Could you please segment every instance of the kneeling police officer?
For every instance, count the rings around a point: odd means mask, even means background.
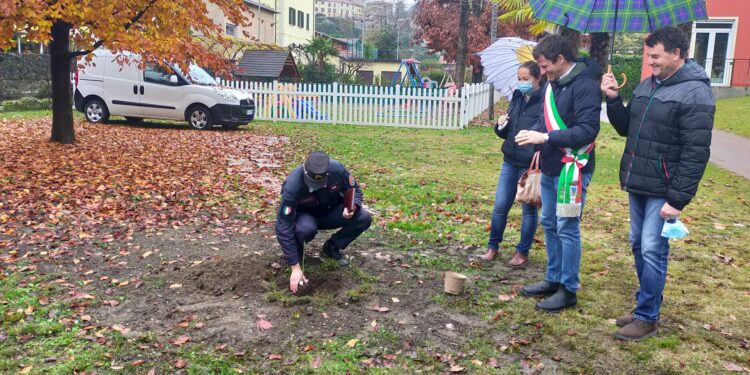
[[[320,230],[341,228],[326,241],[321,252],[321,257],[336,260],[342,267],[349,264],[340,252],[345,248],[370,226],[372,219],[370,213],[362,207],[363,194],[357,182],[341,163],[331,158],[324,151],[313,151],[308,156],[304,163],[288,175],[282,187],[282,201],[278,212],[276,224],[276,233],[286,261],[292,268],[289,285],[292,292],[296,293],[299,286],[307,282],[300,264],[304,255],[304,243],[310,242]],[[351,189],[355,189],[354,200],[355,206],[354,211],[349,211],[344,205],[344,194]]]

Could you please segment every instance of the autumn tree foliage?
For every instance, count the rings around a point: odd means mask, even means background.
[[[27,39],[48,44],[51,57],[51,77],[53,96],[52,142],[73,143],[75,139],[73,126],[71,88],[69,77],[71,62],[81,56],[89,56],[97,47],[105,47],[116,53],[131,51],[142,54],[142,63],[169,61],[187,67],[188,62],[195,62],[220,74],[228,73],[231,61],[191,36],[195,34],[214,37],[221,44],[229,45],[231,41],[221,36],[223,30],[208,18],[206,5],[203,0],[54,0],[1,0],[0,5],[0,49],[11,47],[13,32],[23,30],[28,33]],[[244,0],[207,0],[219,7],[231,22],[239,26],[250,26],[251,20],[242,13],[246,10]],[[247,14],[254,17],[249,9]]]
[[[455,62],[458,56],[459,22],[460,7],[461,0],[419,0],[416,5],[413,21],[417,29],[414,36],[415,42],[424,42],[430,50],[435,52],[444,51],[447,62]],[[473,54],[487,48],[490,44],[491,8],[489,0],[468,0],[470,6],[468,32],[468,52],[466,62],[473,65],[479,62],[479,58]],[[497,37],[516,36],[528,39],[532,36],[528,30],[530,23],[526,22],[521,23],[497,22]]]

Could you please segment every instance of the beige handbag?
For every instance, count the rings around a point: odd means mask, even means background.
[[[517,187],[516,200],[520,202],[536,206],[541,208],[541,171],[539,167],[539,163],[540,151],[536,151],[533,156],[529,169],[523,173],[518,182]]]

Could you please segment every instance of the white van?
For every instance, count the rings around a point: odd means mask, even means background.
[[[76,72],[74,102],[76,110],[83,112],[87,121],[95,123],[108,121],[110,116],[123,116],[130,121],[139,121],[146,118],[187,121],[193,129],[211,129],[216,124],[228,129],[235,129],[241,125],[248,124],[255,116],[255,101],[251,94],[219,85],[208,73],[197,65],[191,64],[188,74],[184,74],[177,66],[170,66],[171,70],[155,64],[149,64],[142,71],[138,66],[139,56],[134,54],[125,54],[131,62],[121,65],[115,60],[116,56],[109,51],[101,49],[94,52],[93,62],[84,65],[82,69]]]

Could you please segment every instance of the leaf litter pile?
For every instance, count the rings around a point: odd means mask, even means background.
[[[375,352],[364,352],[362,366],[392,366],[397,355],[416,357],[416,348],[423,348],[447,370],[459,373],[456,359],[471,359],[471,354],[457,351],[467,341],[480,336],[514,348],[526,342],[490,328],[492,319],[449,311],[432,300],[443,292],[439,271],[421,268],[418,261],[442,253],[462,257],[466,247],[415,248],[405,252],[392,251],[374,227],[374,236],[357,240],[345,252],[354,257],[354,266],[346,269],[330,268],[317,259],[319,250],[330,232],[322,232],[306,249],[305,271],[310,281],[305,296],[291,296],[287,290],[288,272],[280,256],[272,225],[278,202],[278,192],[293,150],[288,139],[249,132],[201,132],[173,126],[94,125],[77,122],[77,144],[59,145],[48,142],[49,119],[17,121],[0,120],[0,276],[21,273],[20,286],[34,281],[42,275],[55,275],[49,282],[67,290],[40,305],[62,302],[73,308],[74,316],[59,319],[64,325],[84,324],[80,338],[112,346],[104,333],[116,331],[131,340],[155,336],[157,342],[140,345],[163,354],[194,343],[208,344],[221,354],[282,360],[284,366],[294,364],[300,357],[289,347],[312,351],[323,341],[342,336],[353,348],[381,330],[398,333],[396,341]],[[184,358],[171,357],[175,369],[190,366]],[[144,362],[139,358],[118,358],[123,365]],[[507,353],[499,355],[500,364],[517,358]],[[492,288],[508,287],[513,281],[505,279]],[[515,277],[529,277],[528,272]]]

